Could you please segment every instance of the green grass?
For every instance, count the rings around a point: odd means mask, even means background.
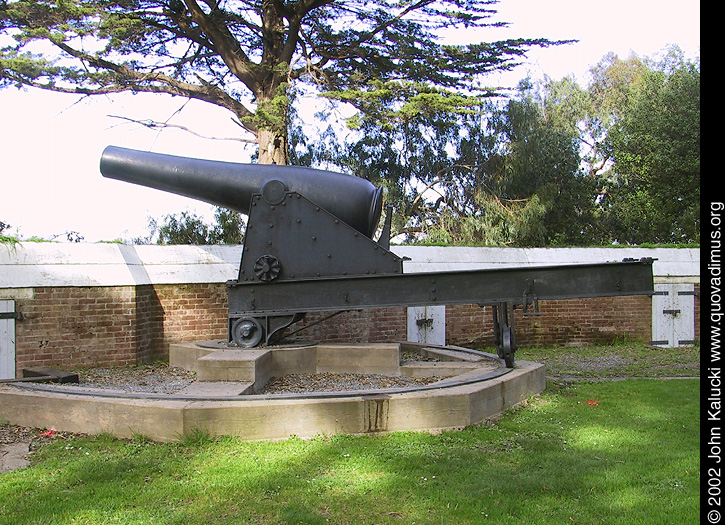
[[[585,346],[570,348],[522,348],[516,352],[516,358],[545,364],[548,377],[563,378],[596,379],[643,378],[700,377],[700,350],[699,345],[689,347],[671,348],[661,348],[649,346],[639,343],[622,343],[614,345]]]
[[[199,431],[174,444],[155,444],[140,436],[132,440],[118,440],[106,435],[59,440],[34,452],[30,468],[0,475],[0,524],[104,524],[317,523],[355,524],[610,523],[696,523],[699,519],[699,379],[668,380],[630,379],[623,381],[551,383],[543,395],[504,415],[493,424],[437,434],[405,432],[370,436],[320,436],[312,440],[292,439],[279,442],[242,442],[233,438],[212,438]]]

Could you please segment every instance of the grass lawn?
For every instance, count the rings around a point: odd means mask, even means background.
[[[435,435],[409,432],[362,436],[320,436],[311,440],[293,439],[269,443],[246,443],[230,437],[213,439],[201,434],[189,435],[179,444],[156,444],[143,439],[118,440],[108,436],[62,436],[34,453],[32,467],[0,475],[0,523],[164,524],[229,523],[444,524],[479,523],[663,523],[682,524],[699,522],[700,480],[699,379],[628,379],[620,381],[549,381],[546,393],[503,415],[494,423]]]
[[[567,348],[523,348],[516,352],[516,358],[539,362],[546,365],[548,376],[558,379],[615,379],[640,377],[657,378],[690,377],[700,378],[700,346],[674,348],[659,348],[638,344],[623,343],[614,345],[586,346]],[[494,354],[496,349],[486,349]]]

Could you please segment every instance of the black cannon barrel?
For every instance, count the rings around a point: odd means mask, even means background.
[[[235,163],[182,157],[141,151],[113,146],[108,146],[103,152],[100,163],[100,171],[104,177],[120,180],[192,198],[248,214],[252,195],[261,191],[269,181],[280,181],[286,190],[296,192],[323,208],[368,237],[372,237],[377,227],[382,209],[382,188],[377,188],[365,179],[334,172],[303,167]]]

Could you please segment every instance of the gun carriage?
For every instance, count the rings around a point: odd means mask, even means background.
[[[286,329],[312,312],[337,312],[372,308],[459,304],[475,304],[492,307],[496,350],[508,367],[513,367],[516,348],[513,311],[520,307],[526,313],[537,313],[540,300],[653,294],[652,258],[591,264],[407,274],[403,270],[403,259],[390,250],[390,208],[378,239],[373,241],[382,213],[382,190],[363,178],[303,167],[245,164],[178,157],[109,146],[102,155],[100,169],[104,176],[193,198],[249,215],[237,280],[228,280],[228,344],[251,348],[279,343]]]

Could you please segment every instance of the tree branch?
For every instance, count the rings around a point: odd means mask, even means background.
[[[183,96],[209,102],[229,110],[241,119],[252,116],[254,113],[223,90],[199,78],[202,85],[198,85],[184,82],[159,72],[146,73],[133,70],[126,67],[75,49],[62,42],[53,42],[61,49],[72,56],[99,69],[116,73],[125,82],[117,82],[96,88],[77,87],[73,88],[63,88],[56,85],[46,85],[37,83],[29,84],[47,90],[91,95],[115,93],[129,91],[155,93],[164,93],[176,96]],[[257,133],[256,127],[251,123],[244,126],[252,133]]]
[[[183,0],[187,7],[193,19],[210,39],[215,50],[230,70],[256,96],[259,92],[259,81],[252,68],[253,63],[240,47],[237,41],[229,31],[226,24],[219,24],[205,13],[195,0]]]
[[[115,115],[108,115],[108,117],[124,120],[141,125],[150,129],[161,130],[172,128],[181,130],[201,138],[210,140],[234,141],[249,144],[256,144],[256,139],[245,139],[238,137],[218,137],[202,135],[192,130],[185,126],[163,122],[154,121],[149,119],[141,120]]]

